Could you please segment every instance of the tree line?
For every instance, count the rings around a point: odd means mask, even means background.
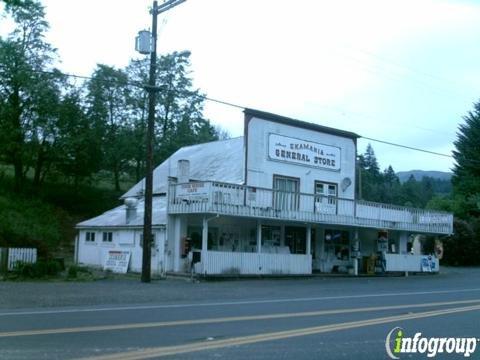
[[[115,189],[120,190],[121,180],[126,177],[131,181],[138,181],[144,176],[145,140],[148,97],[144,85],[148,83],[149,58],[132,59],[126,68],[117,68],[99,63],[88,79],[81,80],[67,76],[54,67],[58,57],[54,48],[44,39],[48,28],[43,7],[37,0],[7,1],[4,9],[16,24],[12,32],[0,40],[0,162],[13,167],[15,191],[21,191],[27,178],[31,178],[35,188],[40,188],[46,179],[57,180],[77,185],[89,179],[95,174],[108,173]],[[157,93],[154,151],[155,163],[159,163],[180,147],[197,143],[215,140],[226,133],[214,127],[203,115],[204,95],[194,87],[190,75],[190,51],[181,51],[158,57],[156,81],[163,89]]]
[[[425,208],[433,198],[446,196],[452,192],[452,185],[450,180],[441,179],[425,176],[418,182],[412,174],[403,184],[390,164],[385,170],[381,171],[372,145],[368,144],[366,150],[358,158],[357,178],[358,194],[359,198],[369,201],[419,208]]]
[[[55,49],[44,39],[48,29],[43,6],[36,0],[2,0],[6,12],[16,24],[11,34],[0,38],[0,164],[13,169],[14,187],[17,192],[22,191],[28,178],[38,190],[48,181],[79,185],[101,174],[106,174],[115,189],[120,191],[122,178],[137,181],[144,177],[145,140],[148,95],[143,85],[148,83],[149,59],[132,59],[126,68],[117,68],[99,63],[88,79],[81,80],[64,75],[54,65],[58,59]],[[364,200],[449,211],[455,214],[454,235],[444,239],[446,263],[471,265],[480,263],[480,101],[464,118],[464,122],[459,126],[453,154],[455,162],[452,183],[428,177],[418,181],[413,177],[402,184],[391,166],[381,172],[372,145],[358,157],[358,194]],[[158,57],[156,82],[163,86],[157,97],[154,150],[155,162],[159,163],[180,147],[228,136],[225,132],[214,127],[203,115],[204,95],[193,86],[190,74],[190,52],[182,51]],[[25,234],[29,233],[30,224],[25,224]],[[19,208],[30,208],[27,203]],[[13,233],[4,238],[14,238]]]
[[[429,178],[425,177],[417,182],[412,175],[404,184],[400,182],[398,177],[391,166],[381,172],[372,146],[368,145],[365,152],[359,156],[359,167],[357,183],[359,196],[365,200],[422,208],[447,211],[454,214],[454,221],[453,234],[442,238],[444,244],[445,256],[441,263],[455,265],[480,265],[480,102],[473,104],[473,110],[469,111],[458,128],[453,154],[454,162],[452,181]]]

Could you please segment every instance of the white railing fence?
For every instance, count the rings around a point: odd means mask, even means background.
[[[173,213],[190,213],[213,212],[223,213],[228,215],[262,217],[313,222],[327,222],[335,224],[376,227],[447,234],[451,234],[453,230],[453,215],[445,212],[433,211],[386,204],[321,195],[282,191],[241,185],[207,181],[184,184],[171,184],[169,188],[169,195],[168,212]]]
[[[439,260],[434,256],[427,255],[395,254],[385,254],[385,271],[390,272],[439,272]]]
[[[37,249],[33,248],[2,248],[0,252],[1,256],[0,260],[0,264],[5,264],[8,271],[12,271],[14,269],[17,262],[36,263],[37,259]]]
[[[203,274],[212,275],[242,275],[257,274],[274,275],[311,274],[312,269],[311,264],[312,264],[311,255],[295,254],[281,254],[259,253],[233,252],[210,251],[204,252],[206,255],[204,260],[202,253],[202,262],[198,268]]]

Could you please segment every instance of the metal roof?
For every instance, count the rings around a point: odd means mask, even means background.
[[[210,142],[181,148],[155,169],[153,175],[153,194],[167,193],[168,177],[176,177],[178,161],[184,159],[189,160],[190,164],[190,174],[189,178],[193,180],[228,182],[229,183],[240,184],[244,184],[244,144],[243,137],[232,138],[232,139]],[[145,187],[143,179],[124,194],[121,198],[132,197],[136,197],[143,193]]]
[[[136,209],[136,216],[128,224],[126,221],[126,206],[122,205],[108,211],[96,217],[81,222],[76,225],[77,228],[108,227],[139,227],[143,226],[144,214],[144,199],[139,199]],[[152,225],[162,225],[166,224],[166,209],[167,201],[165,196],[154,196],[152,206],[153,211],[152,216]]]
[[[177,151],[155,169],[153,173],[153,194],[163,194],[167,193],[168,177],[177,177],[177,170],[178,160],[189,160],[190,166],[189,176],[190,180],[224,182],[238,184],[244,184],[245,164],[244,136],[230,139],[223,140],[183,147]],[[143,194],[145,186],[143,179],[126,192],[121,198],[134,197],[139,198],[136,218],[127,225],[126,220],[126,206],[122,205],[108,211],[101,215],[77,224],[77,228],[98,227],[118,227],[143,226],[144,207]],[[253,117],[293,126],[349,138],[356,139],[360,136],[354,133],[289,118],[253,109],[244,109],[245,117]],[[153,196],[153,214],[152,221],[153,225],[159,225],[166,224],[166,196]]]

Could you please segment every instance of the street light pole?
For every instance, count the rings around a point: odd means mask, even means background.
[[[149,81],[146,89],[149,94],[148,116],[147,125],[146,154],[145,198],[143,238],[142,268],[141,281],[147,283],[151,281],[151,255],[152,233],[152,209],[153,187],[153,151],[155,114],[156,92],[158,89],[155,84],[157,53],[156,55],[157,41],[157,15],[170,9],[187,0],[171,0],[165,1],[162,5],[158,6],[158,2],[155,0],[151,11],[152,19],[150,60]]]

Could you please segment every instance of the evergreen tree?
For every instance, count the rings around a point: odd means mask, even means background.
[[[383,175],[382,198],[382,202],[394,204],[398,204],[401,188],[400,180],[390,164],[386,170],[385,168]]]
[[[455,159],[454,174],[452,180],[454,187],[455,194],[460,194],[464,196],[469,206],[469,211],[474,215],[480,215],[480,101],[474,105],[474,110],[470,112],[464,117],[465,123],[459,126],[459,130],[457,134],[457,140],[454,142],[455,148],[453,155]]]
[[[381,202],[382,200],[382,178],[381,174],[379,170],[379,166],[372,146],[368,143],[365,153],[359,156],[359,173],[361,188],[361,194],[363,199],[368,201]]]

